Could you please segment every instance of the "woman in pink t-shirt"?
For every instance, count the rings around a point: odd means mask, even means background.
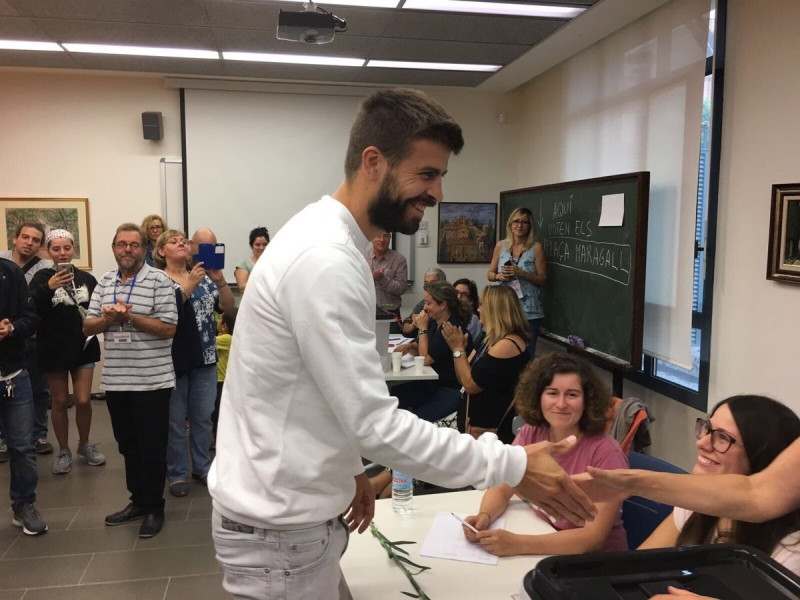
[[[516,410],[526,423],[515,438],[513,445],[525,445],[543,441],[558,442],[573,434],[579,441],[567,452],[553,457],[570,474],[583,473],[588,465],[605,468],[625,468],[627,461],[617,442],[604,433],[607,413],[611,403],[610,392],[588,363],[574,355],[563,353],[554,353],[531,362],[521,375],[515,393]],[[597,503],[598,513],[593,521],[580,528],[566,520],[555,521],[553,533],[538,535],[521,535],[503,529],[489,530],[491,523],[503,514],[514,493],[510,486],[503,484],[485,491],[478,514],[467,517],[466,521],[480,531],[476,534],[464,528],[466,539],[480,543],[487,551],[498,556],[571,554],[595,551],[616,551],[628,549],[620,511],[621,501]],[[539,518],[550,519],[534,508]]]

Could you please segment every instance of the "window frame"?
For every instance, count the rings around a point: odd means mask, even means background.
[[[705,246],[696,250],[703,252],[705,261],[704,277],[701,284],[701,310],[692,312],[692,328],[700,331],[700,345],[698,391],[687,388],[656,375],[656,357],[644,354],[642,370],[625,372],[623,378],[701,411],[706,411],[708,406],[714,282],[721,151],[727,12],[727,0],[716,0],[715,5],[714,43],[713,54],[706,59],[706,76],[711,76],[712,96],[707,182],[706,213],[706,233]]]

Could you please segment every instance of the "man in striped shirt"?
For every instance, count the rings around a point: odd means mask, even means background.
[[[105,518],[106,525],[114,526],[144,517],[139,533],[139,537],[152,537],[160,531],[164,520],[164,489],[170,393],[175,384],[171,347],[178,319],[175,293],[171,281],[164,273],[145,264],[146,236],[136,224],[126,223],[117,228],[112,245],[118,269],[107,272],[100,280],[94,291],[83,329],[87,336],[103,333],[105,353],[100,387],[106,391],[106,400],[115,437],[125,461],[127,487],[130,493],[130,503],[124,509]]]

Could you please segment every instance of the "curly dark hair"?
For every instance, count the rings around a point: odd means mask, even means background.
[[[577,374],[581,380],[584,396],[584,411],[579,422],[579,429],[586,433],[601,433],[605,431],[606,423],[606,416],[612,401],[609,388],[600,378],[589,363],[575,355],[561,352],[557,352],[532,360],[521,374],[516,388],[514,400],[517,413],[527,424],[549,426],[541,409],[541,398],[545,388],[551,384],[556,374]]]

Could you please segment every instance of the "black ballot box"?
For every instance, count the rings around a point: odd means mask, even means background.
[[[548,557],[539,562],[536,568],[525,575],[523,589],[531,600],[645,600],[658,593],[666,593],[668,586],[682,587],[700,595],[725,600],[767,600],[800,599],[800,578],[761,552],[746,546],[726,544],[716,544],[664,549]]]

